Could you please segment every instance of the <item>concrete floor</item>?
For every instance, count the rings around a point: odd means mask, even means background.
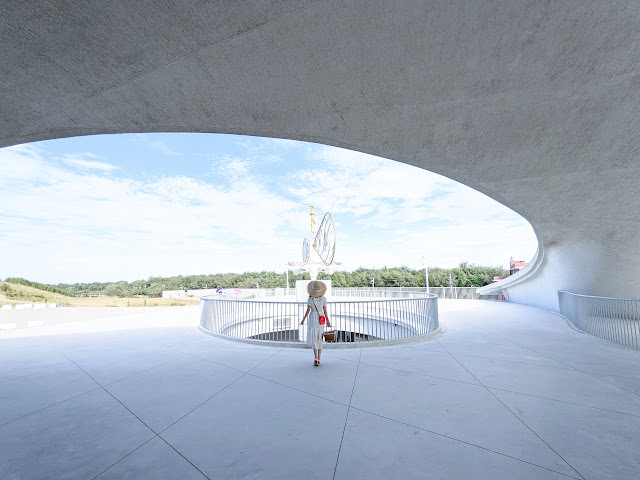
[[[629,479],[640,478],[640,354],[571,329],[561,317],[543,310],[514,304],[468,301],[440,301],[441,320],[447,331],[430,341],[388,347],[325,351],[321,367],[315,368],[310,350],[254,346],[217,339],[197,331],[198,307],[116,310],[112,316],[89,309],[68,309],[76,322],[0,332],[0,479],[258,479],[262,478],[379,479]],[[47,311],[31,311],[35,321],[43,318]],[[0,312],[0,321],[8,322],[8,312]]]

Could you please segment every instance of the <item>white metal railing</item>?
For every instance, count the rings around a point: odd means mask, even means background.
[[[392,287],[358,288],[332,287],[332,294],[335,296],[348,296],[371,297],[394,298],[425,294],[427,290],[425,287]],[[442,299],[478,299],[477,287],[429,287],[429,293],[434,294]]]
[[[394,288],[390,287],[374,288],[362,288],[336,287],[332,287],[332,297],[346,297],[369,298],[407,298],[424,297],[427,291],[423,288],[406,288],[400,287]]]
[[[372,342],[394,341],[429,334],[439,329],[437,301],[436,295],[422,293],[411,298],[334,301],[326,302],[332,328],[336,330],[339,343]],[[300,322],[307,307],[307,302],[230,299],[212,295],[201,298],[201,327],[208,332],[232,338],[260,341],[281,342],[293,344],[307,344],[307,324],[301,327]]]
[[[332,287],[332,295],[339,297],[382,298],[405,298],[417,295],[425,295],[426,287]],[[194,290],[188,292],[194,296],[205,296],[214,295],[221,298],[234,299],[259,299],[266,298],[281,299],[296,295],[294,286],[288,289],[281,287],[266,289],[222,289],[222,293],[218,293],[214,290]],[[477,287],[430,287],[429,292],[436,295],[442,299],[478,299]]]
[[[559,299],[560,313],[568,319],[578,328],[590,334],[636,349],[640,349],[640,299],[628,299],[582,295],[564,291],[558,291]]]

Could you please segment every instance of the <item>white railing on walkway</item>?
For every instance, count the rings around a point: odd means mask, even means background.
[[[361,299],[329,301],[327,307],[332,327],[337,333],[338,343],[351,344],[358,342],[390,342],[428,334],[439,329],[437,299],[436,295],[423,293],[413,295],[409,298],[393,299]],[[200,325],[207,332],[232,338],[258,341],[281,342],[300,345],[307,343],[307,324],[301,327],[300,322],[307,307],[306,302],[231,299],[212,295],[201,298],[201,316]],[[341,292],[337,296],[334,291],[334,297],[343,298],[348,296],[347,292]]]
[[[581,295],[564,291],[558,291],[559,299],[560,313],[568,319],[579,329],[594,335],[635,349],[640,349],[640,299],[627,299]]]
[[[332,295],[337,296],[355,296],[365,298],[375,297],[380,298],[405,298],[414,294],[426,294],[426,287],[332,287]],[[253,299],[280,297],[287,297],[295,294],[295,287],[288,288],[281,287],[266,289],[222,289],[220,294],[215,289],[201,290],[189,290],[189,296],[200,297],[214,295],[224,298]],[[477,287],[430,287],[429,292],[436,295],[442,299],[478,299]],[[187,295],[182,291],[177,291],[178,294]]]

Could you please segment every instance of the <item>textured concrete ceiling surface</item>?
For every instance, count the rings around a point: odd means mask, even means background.
[[[557,287],[613,296],[640,296],[639,222],[640,173],[640,3],[636,1],[581,1],[500,0],[488,2],[355,0],[351,1],[257,0],[238,1],[150,0],[136,2],[88,0],[6,0],[0,3],[0,146],[51,138],[102,133],[178,131],[234,133],[306,140],[363,151],[437,172],[476,188],[512,208],[532,223],[541,244],[535,271],[521,284],[527,295],[513,294],[522,301],[548,305]],[[545,287],[547,300],[533,299],[530,291]]]

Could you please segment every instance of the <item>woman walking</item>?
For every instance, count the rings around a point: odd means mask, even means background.
[[[307,302],[308,306],[300,325],[303,325],[307,317],[309,317],[309,325],[308,334],[311,338],[314,352],[314,366],[319,366],[322,349],[323,337],[325,326],[331,327],[326,306],[326,299],[324,295],[326,291],[326,286],[323,282],[317,281],[312,281],[308,284],[307,289],[309,296]]]

